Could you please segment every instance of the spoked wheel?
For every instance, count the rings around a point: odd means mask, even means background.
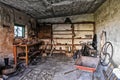
[[[103,46],[100,53],[100,61],[103,66],[107,66],[111,61],[113,56],[113,47],[111,43],[112,42],[106,42]]]

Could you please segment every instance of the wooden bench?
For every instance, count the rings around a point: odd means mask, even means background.
[[[35,48],[37,44],[38,45],[41,43],[39,42],[36,43],[29,44],[25,44],[19,45],[21,44],[15,45],[13,45],[13,52],[15,65],[17,65],[17,60],[18,62],[17,58],[18,56],[17,49],[19,47],[21,47],[25,49],[25,56],[23,57],[18,57],[20,58],[25,60],[26,64],[26,67],[28,65],[29,55],[28,56],[29,52],[29,48],[34,46]],[[37,54],[35,53],[31,54],[33,55]]]

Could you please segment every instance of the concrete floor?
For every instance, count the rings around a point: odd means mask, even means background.
[[[76,70],[70,73],[66,74],[63,73],[76,69],[74,63],[76,62],[71,58],[69,58],[64,55],[55,54],[57,55],[53,55],[52,57],[47,58],[45,62],[40,62],[36,64],[38,65],[29,65],[29,66],[24,72],[24,73],[18,75],[10,78],[7,80],[92,80],[91,77],[92,79],[91,75],[92,75],[91,73],[78,70]],[[98,68],[94,75],[94,80],[102,80],[101,78],[101,74],[99,70],[100,70],[99,67]]]

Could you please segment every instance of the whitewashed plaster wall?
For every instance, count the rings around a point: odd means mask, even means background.
[[[114,49],[114,53],[113,60],[117,65],[120,65],[120,0],[107,0],[95,13],[95,19],[96,27],[96,31],[98,38],[97,36],[98,40],[98,50],[100,50],[100,36],[102,32],[102,31],[106,31],[107,37],[107,41],[110,41],[113,45]]]

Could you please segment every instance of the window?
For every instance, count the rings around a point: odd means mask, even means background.
[[[25,37],[25,27],[22,25],[16,25],[15,23],[14,30],[14,37],[17,38],[21,38]]]

